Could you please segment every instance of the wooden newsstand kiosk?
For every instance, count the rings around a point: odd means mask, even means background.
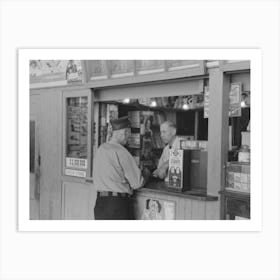
[[[172,97],[189,96],[204,94],[206,86],[211,93],[207,126],[207,135],[202,136],[205,125],[203,118],[203,110],[192,110],[192,128],[195,140],[207,137],[207,182],[204,193],[192,192],[179,192],[169,188],[168,183],[160,182],[150,182],[143,188],[135,192],[133,199],[136,219],[144,219],[149,201],[158,201],[165,214],[159,219],[197,219],[206,220],[226,218],[225,181],[226,172],[225,167],[228,160],[228,139],[229,135],[228,114],[228,93],[232,82],[241,82],[246,89],[250,91],[250,65],[248,61],[176,61],[147,61],[81,61],[83,77],[79,82],[67,84],[48,83],[30,84],[30,137],[31,141],[30,176],[30,219],[94,219],[93,210],[96,197],[96,193],[92,187],[92,161],[96,150],[100,142],[102,127],[106,121],[100,114],[100,104],[110,103],[114,100]],[[166,112],[167,116],[173,117],[182,114],[181,110],[177,109],[170,112]],[[79,127],[80,139],[75,138],[75,125],[79,121]],[[77,140],[80,146],[77,151]]]

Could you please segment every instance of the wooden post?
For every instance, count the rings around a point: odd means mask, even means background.
[[[208,124],[208,151],[207,186],[207,193],[209,194],[218,196],[220,190],[224,188],[225,180],[225,168],[227,160],[228,142],[229,133],[228,118],[229,93],[230,85],[229,76],[224,74],[218,67],[216,68],[209,69],[209,77],[210,105]]]

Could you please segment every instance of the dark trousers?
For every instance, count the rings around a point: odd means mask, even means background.
[[[133,215],[132,214],[133,212],[131,208],[131,199],[127,197],[123,197],[103,196],[98,196],[96,202],[95,208],[94,211],[95,219],[98,220],[129,220],[133,219]]]

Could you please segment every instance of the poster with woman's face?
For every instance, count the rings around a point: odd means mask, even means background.
[[[145,200],[144,201],[144,208],[142,211],[141,219],[144,220],[174,220],[175,218],[175,202],[162,200],[150,198]]]

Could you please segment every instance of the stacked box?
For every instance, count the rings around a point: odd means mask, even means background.
[[[250,164],[246,163],[234,162],[229,162],[227,163],[226,184],[226,189],[235,191],[239,191],[243,192],[250,193]]]

